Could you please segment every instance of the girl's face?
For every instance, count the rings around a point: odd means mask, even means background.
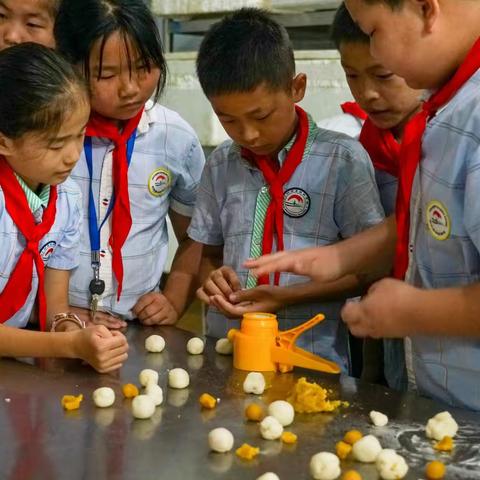
[[[107,38],[102,52],[102,39],[97,40],[91,51],[89,67],[90,71],[91,105],[93,111],[107,118],[117,121],[125,121],[135,116],[154,93],[160,78],[160,69],[150,64],[150,72],[130,40],[125,41],[119,32],[115,32]]]
[[[87,98],[82,99],[83,94],[78,93],[79,97],[79,103],[66,117],[59,130],[51,135],[45,132],[29,132],[16,139],[11,139],[0,134],[0,154],[4,156],[9,164],[33,191],[37,190],[40,184],[49,185],[56,185],[65,181],[76,164],[81,154],[86,126],[90,113],[90,109]]]
[[[31,42],[38,43],[50,47],[55,47],[55,42],[53,33],[54,21],[51,10],[49,8],[49,0],[0,0],[0,50],[20,43]]]

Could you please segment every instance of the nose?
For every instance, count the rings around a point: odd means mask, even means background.
[[[6,46],[11,46],[19,44],[25,41],[25,36],[22,28],[14,23],[7,22],[7,23],[3,25],[3,41]]]
[[[84,137],[83,139],[72,142],[71,143],[66,151],[63,159],[64,163],[67,168],[73,168],[78,161],[81,155],[83,148],[83,143]]]
[[[128,73],[121,75],[121,81],[119,89],[119,97],[123,99],[127,99],[135,97],[139,92],[140,88],[137,76],[132,71],[132,74]]]
[[[247,145],[253,146],[256,142],[260,136],[260,134],[257,128],[253,125],[248,124],[244,124],[242,130],[242,136],[243,142]]]
[[[365,103],[367,103],[375,100],[379,98],[379,94],[375,84],[376,83],[371,80],[367,78],[366,78],[363,83],[362,88],[362,96]]]

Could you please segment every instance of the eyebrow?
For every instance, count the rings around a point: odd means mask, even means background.
[[[253,109],[244,113],[244,115],[254,115],[259,113],[264,109],[261,107],[257,107]],[[216,110],[215,113],[220,116],[233,116],[230,114],[221,112],[221,111]]]
[[[27,17],[32,18],[41,18],[46,20],[50,18],[51,16],[47,13],[43,11],[34,12],[36,11],[32,12],[26,12],[24,15]],[[8,8],[6,4],[2,1],[0,0],[0,6],[9,12],[13,11],[11,10],[13,9]]]
[[[50,139],[50,141],[51,143],[60,142],[67,140],[72,137],[78,135],[76,134],[70,134],[72,135],[67,135],[60,137],[55,137]],[[87,128],[88,122],[87,120],[87,122],[82,128],[80,131],[82,132]]]

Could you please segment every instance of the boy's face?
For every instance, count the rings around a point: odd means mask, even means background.
[[[18,44],[28,42],[32,42],[44,45],[48,47],[55,47],[55,43],[53,31],[54,25],[54,19],[48,5],[50,0],[0,0],[0,50]]]
[[[387,4],[381,1],[377,3],[368,3],[364,0],[346,0],[345,3],[353,19],[366,34],[370,36],[370,54],[384,66],[404,79],[411,88],[435,88],[442,84],[447,74],[445,70],[449,70],[448,62],[442,53],[442,38],[439,34],[440,28],[433,29],[433,24],[438,20],[430,8],[432,2],[419,0],[405,0],[400,7],[393,9]]]
[[[258,155],[266,155],[275,156],[288,142],[294,133],[297,119],[295,109],[295,104],[303,99],[306,85],[306,76],[300,73],[293,79],[291,90],[271,90],[264,83],[249,92],[236,92],[217,95],[209,98],[213,108],[226,132],[234,142]]]
[[[341,60],[352,95],[356,101],[368,115],[374,124],[381,129],[394,129],[398,127],[403,127],[407,120],[420,107],[420,98],[422,91],[410,88],[402,78],[392,73],[370,55],[368,43],[354,42],[342,42],[339,49]]]

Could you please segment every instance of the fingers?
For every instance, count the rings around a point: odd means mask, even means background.
[[[157,293],[149,296],[148,303],[144,302],[144,308],[138,312],[137,317],[142,324],[147,325],[170,324],[175,323],[178,317],[178,314],[169,301],[163,294]]]
[[[274,254],[264,256],[257,259],[245,262],[245,266],[250,269],[251,274],[258,278],[271,273],[286,271],[292,271],[294,264],[294,259],[291,253],[283,252],[279,252]]]
[[[257,295],[258,291],[257,288],[249,288],[251,289],[246,289],[240,290],[235,292],[230,295],[228,300],[232,303],[249,302],[255,301],[257,299]]]
[[[236,273],[232,268],[223,266],[222,269],[221,269],[229,285],[234,292],[242,289],[240,282],[240,281]]]
[[[155,300],[155,296],[159,293],[157,292],[153,292],[146,294],[141,297],[140,298],[132,309],[132,313],[137,317],[138,317],[141,311],[149,305]]]
[[[117,317],[105,312],[96,312],[95,317],[93,321],[90,319],[89,323],[96,325],[101,325],[105,326],[110,329],[118,329],[125,328],[127,325],[126,321],[122,320],[121,318]]]
[[[199,300],[204,303],[208,305],[210,305],[210,297],[205,291],[203,287],[201,287],[196,291],[196,295]]]
[[[234,305],[228,301],[221,295],[211,297],[211,303],[222,313],[229,318],[238,318],[244,314],[241,312],[242,308],[236,305]]]
[[[347,325],[352,335],[363,338],[372,336],[370,319],[364,301],[360,302],[348,302],[343,308],[341,314],[343,320]]]

